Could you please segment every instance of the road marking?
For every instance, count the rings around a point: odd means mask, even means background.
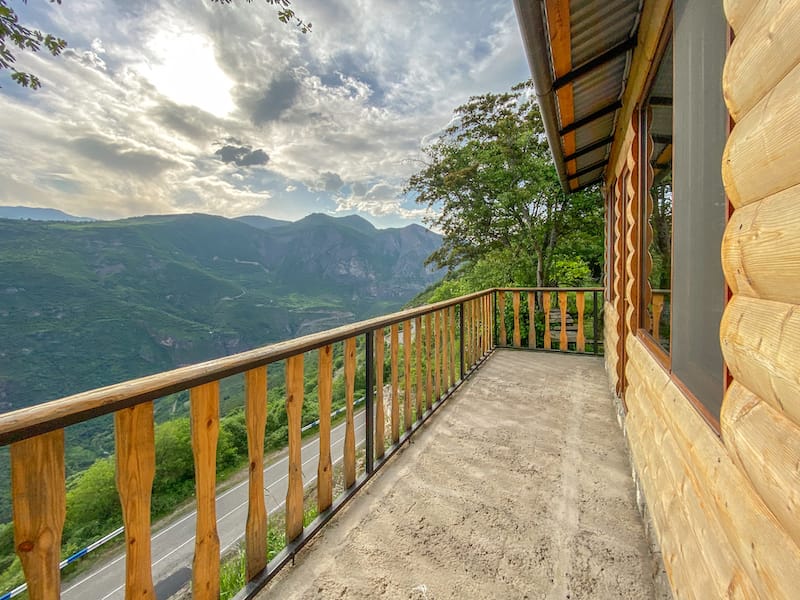
[[[85,583],[112,566],[125,559],[127,555],[123,554],[105,565],[82,580],[74,584],[61,593],[65,594]],[[151,537],[151,542],[197,514],[195,510]],[[187,544],[194,540],[194,534],[190,539],[181,544],[159,559],[152,563],[151,568],[161,562]],[[248,484],[249,480],[245,480],[216,497],[217,502],[234,491]],[[246,501],[217,519],[217,523],[248,503]],[[264,473],[284,462],[288,462],[288,458],[282,458],[264,469]],[[267,486],[265,492],[288,477],[288,473]],[[301,453],[319,442],[318,437],[301,448]],[[338,432],[346,427],[346,421],[334,428],[331,433]],[[104,597],[105,600],[123,588],[123,584]],[[285,499],[275,507],[270,513],[271,514],[278,510],[285,504]],[[315,474],[308,482],[304,482],[304,487],[316,481],[317,477]],[[331,447],[345,439],[343,437],[331,441]],[[302,463],[302,467],[319,457],[315,456]],[[367,427],[365,422],[354,429],[358,431]],[[334,465],[341,461],[343,456],[333,461]],[[233,544],[229,544],[223,551],[228,549]],[[237,543],[242,537],[236,539],[233,543]]]

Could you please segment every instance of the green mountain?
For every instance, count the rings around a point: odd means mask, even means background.
[[[419,226],[378,230],[362,218],[313,215],[294,223],[271,223],[268,229],[245,222],[200,214],[143,217],[116,221],[77,223],[0,220],[0,412],[16,409],[96,387],[248,349],[398,309],[441,275],[423,267],[424,259],[441,244],[439,236]]]
[[[0,206],[0,218],[9,219],[18,219],[40,221],[67,221],[88,222],[93,220],[89,218],[75,216],[56,209],[19,206]]]

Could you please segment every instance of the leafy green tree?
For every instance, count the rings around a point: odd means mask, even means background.
[[[410,178],[406,191],[416,196],[417,202],[431,208],[427,223],[444,234],[443,245],[427,261],[452,270],[506,252],[506,258],[514,256],[513,266],[523,270],[513,276],[516,284],[543,286],[557,284],[553,267],[556,257],[581,235],[595,240],[598,277],[602,255],[602,203],[596,189],[566,195],[561,188],[546,141],[540,113],[529,92],[530,84],[524,82],[506,93],[477,95],[455,110],[453,122],[437,140],[423,149],[426,156],[425,167]]]

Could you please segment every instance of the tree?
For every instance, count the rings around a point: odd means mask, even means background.
[[[54,56],[58,56],[67,46],[67,42],[63,39],[56,36],[21,24],[15,10],[9,4],[9,0],[0,0],[0,70],[10,70],[12,80],[22,86],[37,89],[41,87],[41,82],[36,75],[16,69],[14,65],[16,61],[14,46],[20,51],[29,51],[35,53],[41,50],[42,46]],[[311,31],[312,24],[299,18],[291,7],[291,0],[264,0],[268,4],[278,8],[277,17],[283,23],[293,23],[304,34]],[[210,0],[215,3],[230,4],[235,0]],[[60,5],[62,0],[48,0]],[[21,1],[27,4],[27,0]],[[247,0],[248,4],[253,0]]]
[[[453,122],[435,142],[423,148],[426,158],[425,167],[410,178],[406,191],[415,195],[417,202],[431,209],[426,222],[443,234],[443,244],[427,261],[451,270],[504,250],[521,259],[526,267],[525,284],[539,287],[559,283],[553,280],[553,260],[581,258],[599,276],[602,258],[602,203],[596,190],[565,194],[560,185],[545,138],[543,125],[538,108],[528,92],[530,83],[516,85],[507,93],[477,95],[455,110]],[[569,249],[570,241],[576,235],[600,239],[591,257],[584,258]]]

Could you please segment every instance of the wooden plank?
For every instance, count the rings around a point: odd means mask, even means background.
[[[470,338],[470,331],[469,327],[470,319],[470,307],[468,302],[463,303],[463,313],[462,317],[464,326],[463,327],[463,340],[464,354],[465,372],[467,372],[471,365],[470,346],[469,342]]]
[[[470,301],[473,306],[473,322],[472,326],[473,336],[473,354],[474,362],[477,363],[480,357],[480,346],[479,342],[480,338],[479,326],[480,320],[480,306],[477,299]]]
[[[752,11],[746,25],[736,28],[736,35],[726,57],[722,79],[725,99],[730,115],[737,122],[787,75],[794,68],[800,63],[800,38],[797,34],[800,29],[800,0],[762,0],[757,11]]]
[[[720,338],[722,352],[731,375],[774,409],[782,413],[794,423],[800,426],[800,395],[798,391],[798,374],[800,370],[800,314],[796,305],[757,299],[734,295],[726,307],[720,325]]]
[[[450,389],[450,368],[449,364],[450,358],[450,325],[449,310],[445,308],[442,312],[442,382],[444,394]]]
[[[797,209],[800,204],[800,184],[788,189],[734,211],[726,227],[722,243],[722,264],[728,285],[735,294],[800,305],[800,213]]]
[[[322,513],[332,505],[333,495],[333,474],[331,452],[331,420],[332,398],[333,360],[333,344],[328,344],[318,350],[318,397],[319,431],[319,453],[317,477],[317,501],[318,513]],[[382,392],[379,399],[379,405],[382,405]],[[382,368],[380,372],[381,384],[382,382]],[[380,419],[375,423],[383,423]],[[381,355],[383,349],[381,343]],[[379,448],[383,447],[382,443]]]
[[[62,534],[66,511],[65,469],[64,462],[64,430],[58,430],[11,444],[10,452],[12,497],[15,551],[21,562],[28,588],[28,596],[33,600],[47,600],[60,598],[60,555]]]
[[[376,457],[379,458],[383,457],[385,452],[385,421],[384,398],[384,373],[385,359],[384,352],[385,340],[384,338],[385,332],[384,328],[380,328],[375,331],[375,351],[376,395],[375,436],[375,441]]]
[[[247,436],[249,467],[248,496],[248,511],[246,523],[246,577],[249,582],[267,566],[267,514],[264,498],[264,441],[267,412],[267,370],[265,366],[245,372],[245,417]],[[324,434],[321,414],[320,434],[321,446]],[[330,426],[328,416],[328,440]],[[320,489],[324,486],[320,478]],[[320,361],[321,373],[323,365]]]
[[[153,402],[149,402],[118,411],[114,415],[115,427],[116,481],[125,529],[126,559],[125,597],[155,599],[151,568],[150,520],[152,487],[155,473],[155,452]]]
[[[441,376],[441,337],[440,316],[440,312],[436,311],[434,314],[434,384],[435,398],[438,400],[441,396],[442,387]]]
[[[399,393],[399,348],[399,328],[397,324],[393,324],[390,328],[391,364],[391,387],[392,391],[391,402],[391,416],[390,414],[392,443],[397,443],[400,435]]]
[[[219,598],[220,548],[216,522],[216,454],[219,429],[219,382],[215,381],[190,389],[190,413],[193,457],[194,461],[197,514],[196,519],[195,549],[192,567],[192,596],[201,600],[215,600]]]
[[[416,416],[417,420],[421,420],[423,413],[423,386],[422,363],[423,340],[422,317],[417,317],[415,321],[415,352],[416,364],[415,368],[416,374],[415,398],[416,402]]]
[[[723,155],[722,174],[726,192],[733,206],[737,209],[800,183],[800,146],[795,141],[800,138],[800,103],[797,98],[800,87],[800,64],[795,67],[750,110],[739,121],[729,136]]]
[[[529,330],[528,333],[528,348],[535,348],[536,346],[535,314],[535,292],[532,291],[527,293]]]
[[[497,292],[498,312],[499,338],[500,346],[507,346],[507,338],[505,322],[505,292]]]
[[[723,439],[734,461],[748,477],[754,488],[796,544],[800,545],[800,428],[735,380],[729,387],[724,400],[720,419]]]
[[[411,321],[406,321],[403,325],[403,339],[404,361],[404,427],[406,431],[410,430],[412,423],[411,406],[412,386],[411,363]]]
[[[576,340],[576,350],[579,352],[585,352],[585,320],[584,316],[585,306],[585,292],[578,291],[580,292],[576,292],[576,302],[578,317],[577,315],[578,326]]]
[[[512,295],[513,309],[513,345],[516,347],[521,347],[521,337],[520,314],[520,294],[518,291],[514,291]]]
[[[560,329],[560,338],[559,347],[560,351],[564,352],[568,350],[567,321],[567,292],[558,292],[558,300],[561,318]]]
[[[426,406],[427,410],[431,410],[433,399],[433,375],[434,361],[432,353],[432,340],[433,334],[432,315],[429,313],[425,315],[425,351],[426,373]]]
[[[755,7],[763,3],[762,0],[724,0],[723,5],[726,18],[738,37],[744,24],[747,20]]]
[[[652,323],[652,327],[651,334],[657,343],[660,339],[660,322],[664,304],[664,295],[660,293],[653,293],[652,298],[652,310],[653,314]]]
[[[345,488],[350,488],[355,483],[356,477],[355,446],[354,413],[354,394],[356,363],[356,338],[348,338],[344,343],[344,362],[345,382],[346,416],[343,459]]]
[[[302,424],[302,407],[304,399],[304,354],[299,354],[286,360],[286,410],[288,422],[288,473],[287,492],[285,504],[286,536],[287,542],[294,540],[303,532],[304,503],[303,498],[303,478],[301,448],[302,444],[301,430]]]
[[[450,357],[448,361],[450,372],[450,381],[452,386],[454,386],[457,380],[456,373],[457,354],[459,350],[456,341],[455,330],[456,326],[455,307],[452,306],[448,309],[449,313],[449,341]]]
[[[551,292],[544,292],[542,295],[542,300],[545,323],[544,330],[544,348],[550,350],[551,346],[550,311],[551,305]]]

